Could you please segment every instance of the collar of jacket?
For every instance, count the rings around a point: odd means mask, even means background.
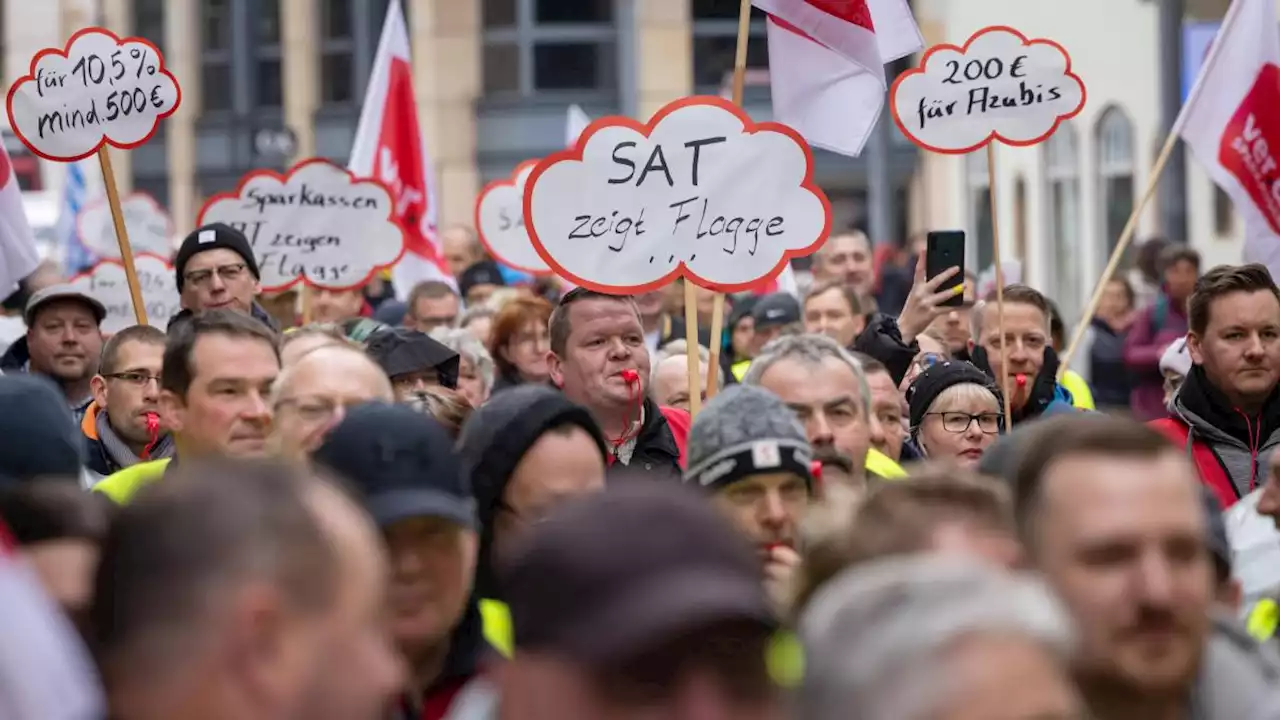
[[[655,453],[667,456],[674,462],[678,462],[680,456],[678,447],[668,427],[666,419],[657,403],[646,397],[643,403],[643,421],[635,441],[635,448],[632,455],[633,459],[640,455],[650,455]]]
[[[1257,417],[1248,417],[1242,411],[1235,409],[1225,395],[1210,381],[1202,366],[1193,365],[1173,401],[1173,406],[1181,408],[1248,447],[1265,445],[1270,436],[1280,430],[1280,387],[1274,388]]]

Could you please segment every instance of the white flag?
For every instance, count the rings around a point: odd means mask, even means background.
[[[1233,0],[1188,98],[1174,126],[1198,161],[1230,197],[1246,222],[1245,261],[1266,263],[1273,277],[1280,280],[1280,37],[1273,0]]]
[[[18,282],[33,272],[40,261],[33,234],[26,217],[18,181],[13,171],[11,160],[4,147],[0,144],[0,300],[17,290]]]
[[[883,65],[920,50],[924,45],[907,0],[753,0],[753,4],[770,15],[768,27],[769,69],[775,119],[798,130],[810,145],[854,157],[861,152],[883,109],[887,87]]]
[[[437,234],[437,199],[432,169],[418,117],[412,82],[409,38],[400,1],[391,0],[377,50],[353,145],[349,168],[357,177],[370,177],[382,181],[396,199],[396,213],[406,232],[406,252],[392,272],[397,295],[403,299],[418,282],[435,279],[455,283],[443,261]]]
[[[566,147],[571,147],[575,145],[578,138],[586,129],[592,121],[589,115],[578,105],[574,104],[569,107],[567,111],[566,126]]]

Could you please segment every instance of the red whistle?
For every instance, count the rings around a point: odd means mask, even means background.
[[[623,380],[628,383],[633,383],[638,382],[639,378],[637,371],[630,369],[623,369],[620,374]]]
[[[1024,374],[1016,374],[1015,379],[1016,383],[1019,388],[1025,387],[1027,383],[1027,376]]]
[[[144,460],[149,459],[150,449],[156,444],[159,434],[159,417],[157,413],[153,412],[149,412],[145,414],[146,428],[149,439],[148,445],[143,451],[140,458]]]

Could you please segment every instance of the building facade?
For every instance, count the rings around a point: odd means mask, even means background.
[[[966,228],[970,234],[970,268],[990,265],[994,231],[999,228],[1003,256],[1023,260],[1027,279],[1059,299],[1068,318],[1083,308],[1125,220],[1144,187],[1161,142],[1158,81],[1158,0],[963,0],[912,0],[927,43],[961,42],[980,27],[1002,23],[1064,44],[1088,89],[1087,106],[1048,141],[1034,148],[998,147],[995,171],[989,174],[985,152],[959,158],[919,152],[892,128],[888,157],[894,238],[933,228]],[[205,196],[234,187],[240,175],[259,167],[281,168],[310,155],[346,162],[389,0],[57,0],[38,4],[6,0],[0,14],[3,74],[9,83],[24,73],[31,56],[42,47],[62,44],[75,29],[94,23],[155,41],[183,87],[183,104],[145,147],[112,155],[121,186],[147,191],[169,210],[179,231],[191,226]],[[644,118],[673,98],[695,93],[724,93],[733,62],[739,0],[403,0],[410,32],[418,107],[438,181],[441,222],[470,222],[476,194],[486,181],[507,175],[516,164],[563,147],[567,107],[580,104],[592,118],[616,113]],[[1238,261],[1242,228],[1227,200],[1188,157],[1189,239],[1212,263]],[[867,222],[867,160],[817,152],[817,179],[832,200],[836,227]],[[746,107],[758,120],[770,117],[764,20],[758,16],[752,22]],[[29,185],[60,188],[62,167],[23,156],[19,143],[7,143]],[[1221,18],[1227,0],[1186,0],[1191,18]],[[1154,204],[1142,216],[1139,239],[1160,232]],[[992,190],[997,200],[996,224],[989,209]],[[285,135],[292,143],[264,142]]]

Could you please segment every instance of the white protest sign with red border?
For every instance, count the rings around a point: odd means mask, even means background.
[[[1062,122],[1080,113],[1087,99],[1084,83],[1072,71],[1070,55],[1059,43],[1045,39],[1029,39],[1015,28],[994,25],[975,32],[963,46],[940,44],[929,47],[919,66],[901,74],[890,90],[893,119],[904,134],[919,147],[942,154],[963,154],[982,148],[993,140],[1014,146],[1034,145],[1050,137]]]
[[[134,192],[121,199],[121,207],[131,248],[137,253],[150,253],[166,257],[172,254],[174,233],[172,224],[168,215],[152,196],[143,192]],[[96,256],[106,259],[120,257],[120,249],[116,237],[110,206],[103,196],[84,206],[78,214],[76,220],[78,234],[85,247]]]
[[[377,180],[356,178],[350,171],[327,160],[314,158],[298,162],[284,174],[270,170],[255,170],[243,176],[236,191],[211,196],[200,211],[198,225],[221,221],[246,233],[260,269],[262,290],[272,292],[286,289],[298,283],[335,290],[361,287],[378,271],[396,264],[405,252],[405,232],[396,218],[395,204],[387,187]]]
[[[775,122],[756,123],[733,103],[718,97],[702,96],[679,99],[662,108],[645,124],[621,116],[595,120],[573,147],[542,159],[531,172],[524,191],[524,218],[533,246],[549,267],[580,286],[617,294],[655,290],[682,276],[702,287],[721,292],[744,290],[765,278],[776,276],[791,258],[813,253],[830,234],[831,212],[827,197],[813,181],[813,156],[798,132]]]
[[[518,164],[509,177],[491,182],[478,195],[475,211],[475,225],[479,239],[491,256],[500,263],[529,274],[540,275],[552,274],[551,268],[543,260],[531,242],[524,219],[523,208],[524,191],[528,178],[537,164],[534,159]]]
[[[177,79],[165,68],[163,57],[156,46],[141,37],[121,38],[103,27],[89,27],[76,32],[63,48],[46,48],[32,57],[29,73],[16,81],[7,95],[7,111],[12,130],[35,154],[48,160],[73,161],[88,157],[105,144],[126,149],[143,145],[155,132],[159,121],[175,112],[182,99]]]
[[[124,267],[118,259],[104,259],[86,271],[71,278],[70,283],[103,303],[108,313],[100,326],[104,333],[114,333],[137,323]],[[175,271],[165,258],[153,254],[140,252],[134,255],[134,269],[141,288],[148,324],[166,330],[169,319],[181,310],[180,298],[176,285]]]

